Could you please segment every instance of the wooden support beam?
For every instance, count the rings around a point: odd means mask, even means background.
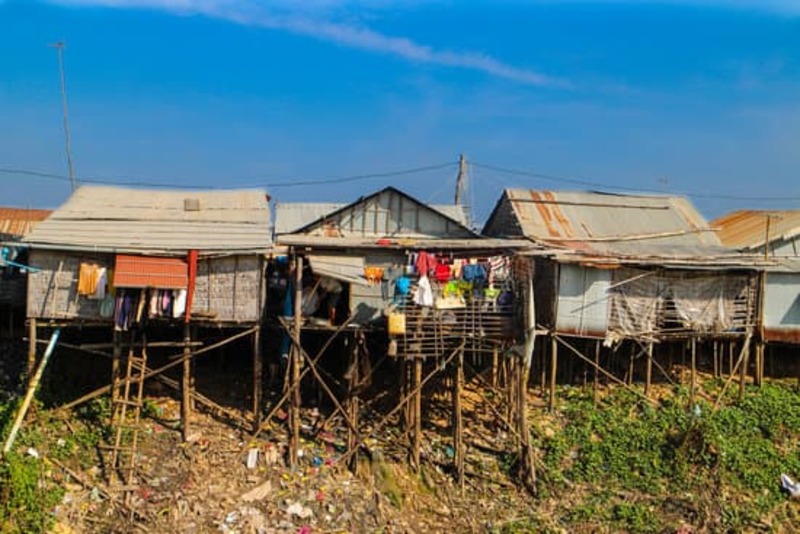
[[[713,359],[713,375],[716,379],[720,376],[719,353],[719,343],[716,339],[713,342],[713,355],[712,353]]]
[[[464,488],[464,464],[465,454],[463,436],[463,425],[461,399],[461,393],[464,377],[464,358],[463,351],[456,357],[455,364],[452,393],[453,407],[453,429],[454,451],[454,467],[456,475],[456,479],[462,491]],[[492,376],[492,380],[496,382],[496,375],[493,371]],[[496,351],[492,354],[496,357],[497,353]],[[496,361],[493,358],[493,364],[496,365]]]
[[[551,347],[550,378],[549,401],[548,406],[550,411],[555,410],[556,404],[556,383],[557,373],[558,353],[557,336],[552,334],[551,339]]]
[[[413,465],[416,469],[420,468],[421,425],[422,413],[421,407],[422,401],[422,358],[415,358],[413,370],[413,383],[415,390],[413,398],[414,428],[412,447],[412,461]]]
[[[37,353],[37,338],[38,332],[37,323],[37,319],[33,317],[29,319],[28,351],[26,373],[26,377],[29,384],[34,373],[36,365]]]
[[[143,378],[144,380],[163,373],[168,370],[178,366],[182,365],[185,360],[190,359],[205,353],[209,352],[243,337],[251,335],[255,328],[251,328],[233,335],[221,341],[194,351],[190,352],[188,356],[186,354],[171,356],[179,358],[165,365],[147,372]],[[107,393],[112,389],[112,385],[107,385],[86,394],[75,400],[56,408],[56,411],[68,410]],[[92,351],[85,351],[87,352],[107,356],[109,354]],[[131,384],[135,384],[139,382],[138,378],[131,380]],[[60,344],[68,348],[70,347],[65,344]]]
[[[256,434],[261,429],[263,380],[263,364],[261,348],[261,331],[260,327],[254,331],[252,343],[253,343],[253,433]]]
[[[743,399],[745,391],[745,385],[748,372],[749,359],[750,345],[750,336],[748,336],[745,341],[742,350],[742,358],[740,370],[739,393],[739,400]]]
[[[491,382],[493,387],[496,388],[498,381],[498,352],[499,352],[497,347],[492,348],[491,373]]]
[[[601,367],[596,367],[602,374],[614,382],[625,387],[625,388],[634,393],[638,396],[654,404],[657,402],[642,394],[642,392],[634,388],[607,371]],[[594,362],[584,355],[578,350],[558,335],[552,336],[562,345],[564,346],[581,359],[593,366],[594,366]]]
[[[184,324],[184,341],[183,358],[182,379],[181,392],[182,396],[181,401],[182,439],[186,441],[189,435],[191,411],[191,398],[192,394],[191,373],[191,348],[189,344],[191,341],[191,327],[189,323]]]
[[[302,280],[303,258],[295,253],[295,281],[293,345],[290,355],[290,370],[289,393],[290,397],[289,432],[289,449],[290,467],[294,468],[297,466],[299,445],[301,396],[300,391],[300,357],[302,318]]]
[[[601,341],[597,340],[595,343],[594,359],[593,378],[593,401],[596,406],[598,399],[599,377],[598,367],[600,367],[600,363]]]
[[[695,402],[696,392],[696,338],[692,336],[690,343],[691,358],[690,381],[690,406],[693,406]]]
[[[646,377],[644,393],[649,396],[651,388],[652,375],[653,357],[653,343],[649,342],[647,346],[646,357],[647,357],[646,364]]]

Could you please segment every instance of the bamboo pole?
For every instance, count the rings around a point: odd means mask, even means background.
[[[12,447],[25,416],[29,408],[37,387],[42,377],[45,368],[54,350],[61,332],[61,329],[56,329],[51,336],[50,342],[35,373],[31,379],[25,396],[10,430],[9,435],[4,445],[3,450],[4,454],[8,453]]]

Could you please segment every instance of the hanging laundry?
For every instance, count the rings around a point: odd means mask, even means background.
[[[173,302],[172,317],[177,318],[183,316],[185,312],[186,307],[187,295],[187,289],[180,289],[177,293]]]
[[[79,266],[79,275],[77,291],[79,295],[88,296],[95,294],[99,280],[99,268],[98,264],[82,263]]]
[[[95,282],[95,286],[94,290],[91,294],[87,295],[89,299],[96,300],[103,300],[106,294],[107,276],[107,271],[104,267],[100,267],[96,269],[94,276],[96,278]]]
[[[434,272],[436,280],[441,283],[447,283],[450,279],[451,274],[451,270],[450,266],[440,263],[435,266]]]
[[[511,269],[510,260],[507,256],[493,256],[488,259],[489,279],[490,284],[496,281],[503,281],[509,278]]]
[[[434,296],[430,282],[427,276],[421,276],[419,280],[418,287],[414,296],[414,302],[418,305],[428,307],[434,306]]]
[[[105,297],[100,304],[99,313],[101,317],[106,318],[110,318],[114,316],[115,310],[115,300],[113,296],[107,293]]]
[[[152,289],[149,290],[148,307],[148,316],[152,318],[153,317],[157,317],[159,314],[159,294],[158,290]]]
[[[428,253],[424,251],[420,251],[418,255],[416,262],[416,270],[420,277],[428,275],[430,271],[434,269],[438,263],[434,255]]]

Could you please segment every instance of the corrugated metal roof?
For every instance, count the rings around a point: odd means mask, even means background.
[[[32,209],[0,207],[0,235],[10,237],[21,237],[28,234],[38,223],[44,220],[51,214],[51,210]]]
[[[42,248],[51,248],[158,254],[180,252],[195,249],[203,253],[263,252],[271,246],[269,206],[265,192],[256,190],[212,191],[167,191],[83,185],[45,221],[39,224],[23,241]]]
[[[662,257],[687,257],[729,253],[710,229],[707,223],[686,198],[677,197],[629,195],[585,192],[542,191],[519,189],[507,189],[505,193],[527,238],[590,254]]]
[[[341,249],[432,250],[525,250],[533,254],[537,251],[545,252],[541,248],[527,240],[497,239],[476,237],[467,239],[421,239],[407,238],[380,240],[356,237],[335,237],[295,234],[289,234],[277,237],[276,242],[277,246],[288,246],[309,247],[317,249]]]
[[[710,223],[711,227],[717,229],[717,235],[721,242],[728,246],[739,249],[750,249],[764,247],[767,231],[767,218],[769,217],[769,229],[770,241],[790,239],[800,234],[800,210],[738,210],[725,215],[714,220]]]
[[[277,202],[275,205],[275,222],[274,227],[275,235],[289,234],[304,227],[328,214],[344,207],[347,204],[341,203],[304,203],[300,202],[294,203]]]
[[[116,258],[113,284],[118,287],[137,288],[183,289],[188,287],[188,263],[182,259],[166,257],[138,256],[119,254]]]
[[[292,233],[303,228],[316,221],[347,206],[347,203],[309,203],[297,202],[287,203],[275,203],[275,235],[282,235]],[[430,204],[429,207],[463,225],[467,225],[467,217],[463,207],[459,205]]]

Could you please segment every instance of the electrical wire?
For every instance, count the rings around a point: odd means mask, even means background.
[[[775,197],[741,196],[709,193],[703,192],[657,190],[633,187],[619,186],[578,178],[573,178],[507,168],[496,165],[471,161],[472,166],[505,174],[536,178],[555,182],[572,184],[608,190],[645,193],[674,194],[694,198],[729,200],[774,202],[799,201],[800,197],[783,196]]]
[[[253,188],[257,187],[276,188],[301,187],[314,185],[337,184],[372,179],[409,175],[456,166],[457,162],[443,163],[412,168],[355,175],[326,178],[302,180],[290,180],[279,182],[268,182],[248,185],[214,186],[193,185],[134,180],[116,180],[88,177],[80,177],[78,182],[93,184],[185,189],[213,189],[220,190],[238,188]],[[70,177],[65,175],[23,168],[7,167],[0,167],[0,174],[24,175],[63,181],[71,181]]]

